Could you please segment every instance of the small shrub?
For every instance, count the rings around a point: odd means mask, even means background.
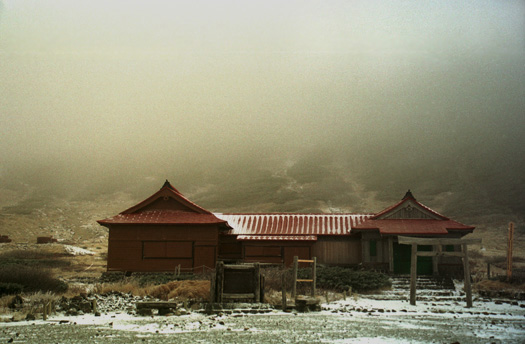
[[[20,294],[23,290],[23,285],[16,283],[12,283],[0,282],[0,296]]]
[[[9,265],[0,267],[0,283],[18,284],[23,286],[23,292],[36,292],[41,291],[46,292],[48,291],[58,293],[62,293],[67,291],[68,285],[64,282],[56,278],[54,278],[49,270],[21,265]]]
[[[373,271],[358,271],[347,268],[339,267],[317,267],[317,285],[319,288],[335,290],[340,292],[344,291],[353,290],[357,292],[363,292],[390,287],[391,285],[391,281],[387,275]],[[311,273],[309,269],[300,269],[297,275],[301,278],[309,278]]]
[[[204,300],[209,298],[210,286],[210,282],[202,280],[187,280],[185,281],[175,281],[165,284],[148,288],[146,293],[150,296],[164,300],[167,300],[175,298],[197,300]]]
[[[0,264],[4,266],[9,265],[22,265],[38,267],[63,267],[71,265],[70,261],[61,259],[59,259],[68,256],[63,253],[50,252],[34,250],[23,250],[19,249],[6,252],[0,254]]]

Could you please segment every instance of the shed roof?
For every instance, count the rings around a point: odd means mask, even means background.
[[[277,236],[334,235],[349,235],[353,227],[369,218],[373,214],[315,214],[267,213],[233,214],[222,214],[216,213],[217,217],[226,221],[233,228],[227,233],[234,235]]]

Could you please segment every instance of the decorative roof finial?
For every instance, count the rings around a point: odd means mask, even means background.
[[[415,200],[415,198],[411,192],[410,189],[406,192],[406,193],[404,197],[403,196],[403,200],[409,198],[411,198]]]
[[[167,187],[172,188],[172,187],[168,180],[166,178],[166,180],[163,186],[162,187],[162,188]]]

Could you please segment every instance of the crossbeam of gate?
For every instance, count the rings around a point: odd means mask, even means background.
[[[410,292],[410,305],[416,305],[416,290],[417,268],[417,256],[429,256],[433,257],[446,256],[452,256],[461,257],[463,261],[464,277],[464,285],[466,296],[467,309],[472,307],[472,292],[470,280],[470,268],[468,262],[468,244],[481,244],[481,239],[464,239],[442,238],[420,238],[399,236],[398,239],[399,244],[411,245],[411,269]],[[444,245],[458,245],[462,248],[461,252],[445,252],[440,249]],[[417,251],[417,245],[429,245],[433,246],[433,251]]]

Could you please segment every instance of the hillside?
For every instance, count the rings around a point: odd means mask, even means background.
[[[67,243],[83,247],[94,248],[107,245],[107,229],[99,225],[96,221],[116,214],[135,204],[140,200],[127,193],[115,193],[98,195],[92,199],[72,199],[53,197],[35,196],[31,194],[10,193],[6,191],[2,193],[3,197],[0,204],[0,234],[9,236],[15,243],[36,243],[36,238],[40,236],[52,236],[60,242]],[[483,245],[479,247],[473,247],[473,251],[477,251],[487,257],[505,256],[506,252],[508,220],[503,216],[487,215],[482,217],[469,218],[467,215],[463,218],[454,218],[461,222],[476,226],[476,231],[470,236],[483,239]],[[525,258],[525,237],[522,223],[516,223],[514,256]]]

